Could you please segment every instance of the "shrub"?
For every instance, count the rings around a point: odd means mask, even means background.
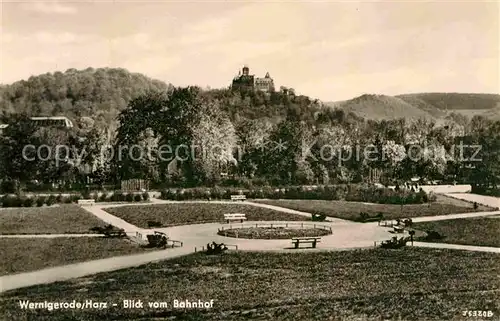
[[[36,200],[36,204],[38,207],[42,207],[45,203],[46,199],[44,196],[39,196]]]
[[[133,202],[134,200],[134,195],[131,193],[129,193],[125,195],[125,200],[128,202]]]
[[[70,204],[72,202],[72,198],[70,197],[64,197],[62,200],[62,202],[66,204]]]
[[[23,206],[26,207],[32,207],[35,202],[34,198],[28,197],[23,200]]]
[[[53,195],[51,195],[47,198],[46,203],[49,207],[50,206],[56,203],[56,197]]]
[[[144,192],[142,195],[142,199],[145,201],[149,200],[149,194],[148,192]]]
[[[3,180],[0,184],[0,192],[3,193],[16,193],[19,186],[18,182],[13,180]]]
[[[99,202],[105,202],[107,198],[107,194],[105,193],[104,193],[100,195],[97,200]]]
[[[142,195],[140,194],[136,194],[134,195],[134,199],[137,203],[138,202],[142,201]]]
[[[56,197],[56,202],[58,203],[62,203],[63,198],[62,194],[58,194]]]
[[[92,197],[91,193],[88,191],[86,191],[82,193],[82,198],[85,199],[91,199]]]
[[[18,207],[22,205],[21,201],[20,201],[19,197],[15,196],[5,196],[2,200],[2,206],[5,207]]]
[[[72,195],[70,196],[70,200],[72,203],[76,203],[78,200],[82,199],[82,196],[80,195]]]

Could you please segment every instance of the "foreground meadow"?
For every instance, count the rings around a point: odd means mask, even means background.
[[[309,217],[281,212],[279,211],[242,204],[193,203],[174,203],[170,204],[163,204],[140,206],[129,206],[106,208],[104,210],[130,223],[143,228],[148,228],[148,221],[160,222],[164,226],[170,226],[184,224],[190,224],[214,222],[223,222],[224,214],[231,213],[244,213],[249,221],[303,221],[310,220]]]
[[[73,280],[11,291],[4,294],[0,300],[0,313],[8,320],[36,320],[44,321],[81,320],[310,320],[463,320],[462,310],[491,310],[497,318],[500,311],[500,278],[500,254],[416,248],[405,248],[401,250],[385,250],[379,249],[331,252],[262,253],[232,252],[215,257],[199,253],[171,260]],[[110,308],[99,310],[23,310],[19,308],[19,300],[44,301],[90,300],[108,302]],[[214,300],[213,309],[176,309],[172,307],[173,300]],[[143,300],[143,309],[124,309],[120,307],[125,299]],[[167,301],[168,308],[149,308],[146,302]]]
[[[49,207],[29,208],[16,208],[0,209],[0,234],[71,234],[90,233],[89,229],[96,226],[103,226],[105,223],[79,206],[67,204]]]
[[[0,265],[0,275],[33,271],[45,268],[117,256],[131,254],[144,253],[146,250],[133,243],[127,239],[123,239],[96,237],[60,237],[56,238],[0,238],[0,256],[2,259]]]
[[[481,246],[500,247],[500,216],[491,216],[489,217],[481,217],[458,219],[427,222],[415,223],[413,226],[414,229],[424,231],[433,231],[437,232],[445,238],[435,242],[468,245]]]
[[[318,214],[354,221],[359,220],[361,211],[373,216],[382,213],[385,219],[409,218],[416,217],[442,215],[483,211],[488,209],[483,207],[476,210],[470,205],[458,206],[449,202],[441,202],[422,204],[414,204],[402,205],[365,203],[357,202],[315,200],[252,200],[253,202],[266,204],[288,208],[300,211]]]

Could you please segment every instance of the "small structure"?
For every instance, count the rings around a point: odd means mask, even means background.
[[[140,179],[128,179],[130,180],[125,180],[121,181],[121,188],[122,192],[145,192],[145,191],[149,190],[149,182],[148,180]]]
[[[230,214],[224,214],[224,221],[226,221],[226,223],[230,223],[232,221],[241,221],[239,222],[243,223],[243,221],[247,220],[246,215],[242,213],[234,213]]]
[[[244,201],[246,200],[246,196],[241,194],[234,194],[236,195],[231,195],[231,200],[234,201]]]
[[[95,199],[80,199],[82,200],[78,200],[77,203],[79,205],[85,206],[86,205],[95,205]]]
[[[298,238],[292,238],[292,244],[293,244],[295,249],[298,249],[300,244],[306,244],[310,243],[312,247],[312,248],[316,248],[317,243],[319,243],[321,239],[320,237],[302,237]]]

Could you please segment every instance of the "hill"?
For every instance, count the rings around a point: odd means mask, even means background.
[[[386,119],[384,120],[395,119],[404,117],[409,118],[434,118],[434,116],[428,112],[409,103],[400,98],[383,95],[366,94],[350,100],[334,103],[327,103],[329,106],[341,109],[346,113],[352,112],[359,116],[364,118],[377,120]]]
[[[419,93],[415,94],[406,94],[394,96],[376,95],[364,95],[350,100],[337,102],[331,102],[325,103],[325,105],[342,109],[348,112],[353,112],[358,115],[370,119],[391,119],[403,117],[408,118],[432,118],[436,120],[445,118],[452,113],[458,113],[470,117],[479,115],[495,119],[500,119],[500,95],[494,94],[445,93]]]
[[[73,119],[80,117],[90,116],[94,119],[108,125],[113,124],[119,112],[126,107],[130,99],[149,90],[166,90],[170,86],[161,81],[152,79],[138,73],[132,73],[124,69],[116,68],[88,68],[84,70],[70,69],[64,72],[55,72],[31,77],[27,80],[22,80],[9,85],[0,86],[0,113],[24,113],[30,116],[56,116],[63,115]]]

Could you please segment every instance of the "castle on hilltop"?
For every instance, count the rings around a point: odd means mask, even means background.
[[[245,65],[239,72],[237,76],[235,76],[232,82],[231,89],[235,90],[240,89],[256,90],[266,92],[271,92],[275,90],[274,83],[273,79],[270,76],[268,72],[266,74],[264,78],[255,77],[255,75],[249,75],[249,67]]]

